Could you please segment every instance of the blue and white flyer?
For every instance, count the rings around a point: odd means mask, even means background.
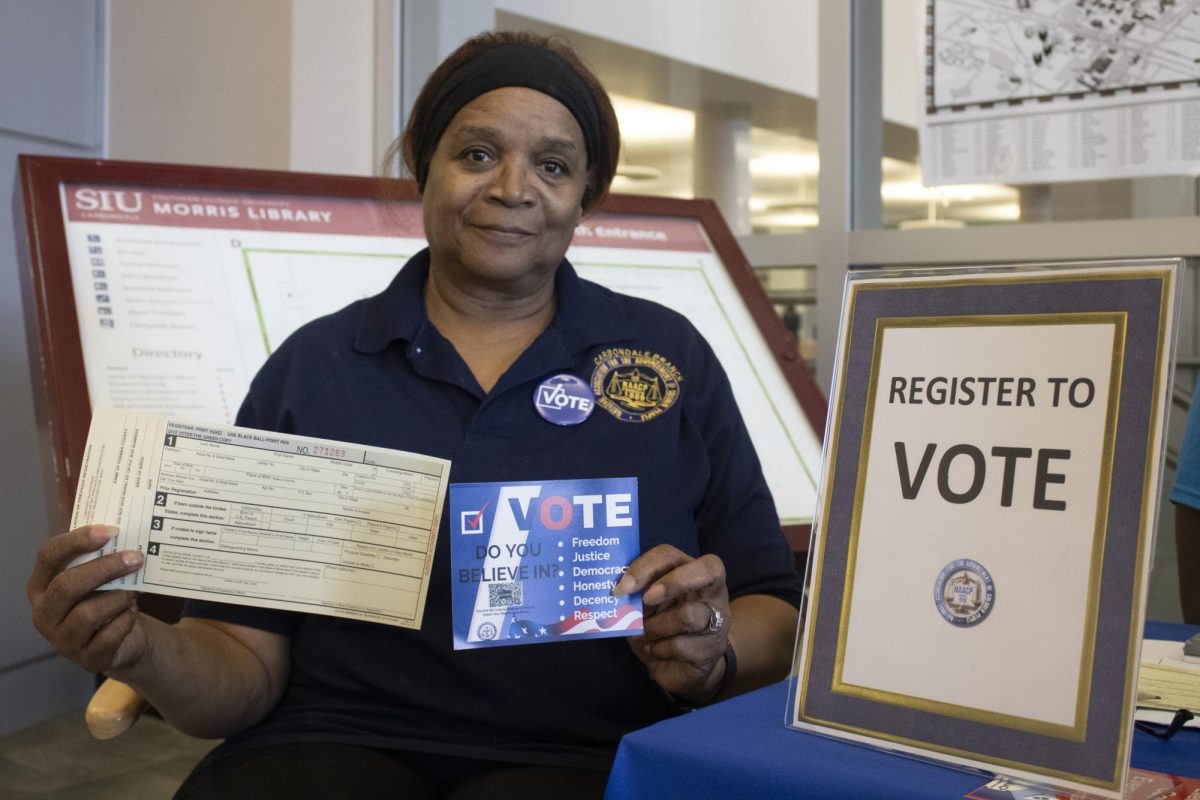
[[[563,481],[454,484],[450,486],[454,648],[462,649],[634,635],[642,631],[641,594],[618,599],[611,592],[629,565],[640,553],[637,478],[613,478]]]

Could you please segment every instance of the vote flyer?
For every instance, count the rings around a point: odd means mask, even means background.
[[[463,649],[635,635],[643,629],[641,595],[615,598],[611,591],[640,551],[637,478],[610,478],[581,480],[450,484],[450,516],[454,649]]]

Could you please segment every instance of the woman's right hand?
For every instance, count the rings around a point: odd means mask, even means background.
[[[120,590],[95,591],[104,583],[140,569],[145,557],[137,551],[124,551],[103,556],[69,568],[68,564],[77,557],[99,549],[117,533],[117,528],[101,525],[88,525],[50,538],[39,548],[35,565],[27,585],[34,626],[53,646],[56,651],[91,672],[108,673],[135,664],[145,654],[147,638],[139,619],[136,592]]]

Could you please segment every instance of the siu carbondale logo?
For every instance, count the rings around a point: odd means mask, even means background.
[[[673,364],[658,354],[623,348],[612,348],[601,353],[595,360],[596,366],[591,379],[591,388],[597,398],[597,403],[620,420],[630,422],[643,422],[651,420],[664,413],[674,404],[679,395],[679,385],[683,377]]]
[[[992,577],[982,565],[972,559],[958,559],[945,566],[938,575],[934,588],[934,602],[940,615],[947,621],[956,626],[968,627],[976,625],[983,621],[991,611],[995,601],[995,591]]]

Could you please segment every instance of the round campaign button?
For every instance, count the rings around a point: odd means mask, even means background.
[[[534,405],[539,415],[551,423],[562,426],[568,426],[580,424],[588,418],[595,406],[595,398],[589,385],[579,377],[565,373],[550,377],[537,386],[534,395]]]
[[[960,627],[969,627],[979,624],[990,614],[995,602],[995,586],[991,575],[981,564],[971,559],[953,560],[941,570],[934,584],[934,603],[939,613],[947,622]]]

